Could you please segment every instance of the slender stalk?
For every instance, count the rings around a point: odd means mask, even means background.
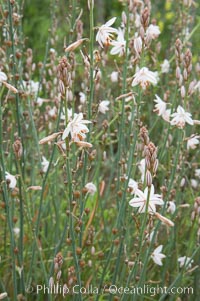
[[[15,262],[16,257],[15,252],[16,245],[14,237],[13,229],[13,225],[12,218],[13,218],[10,203],[10,199],[9,194],[6,183],[5,173],[6,171],[4,162],[5,162],[4,156],[3,145],[3,117],[2,110],[3,106],[2,99],[2,95],[1,93],[0,102],[0,146],[1,144],[0,150],[1,169],[0,170],[1,174],[1,178],[3,181],[2,185],[3,193],[3,199],[5,203],[5,208],[7,219],[8,226],[10,237],[10,251],[11,257],[12,271],[13,291],[13,301],[17,301],[18,288],[17,285],[16,267]]]
[[[94,99],[94,80],[93,76],[94,72],[94,54],[93,56],[94,48],[94,12],[93,1],[88,0],[90,1],[89,17],[90,21],[90,44],[89,48],[90,58],[90,72],[89,91],[90,91],[87,109],[87,113],[88,119],[90,122],[92,115],[92,103]],[[82,175],[82,182],[81,184],[83,188],[86,184],[87,176],[88,155],[86,151],[84,154],[84,165]],[[80,229],[79,242],[79,246],[82,247],[83,227],[81,224]],[[84,202],[82,201],[80,205],[80,216],[82,216],[84,208]],[[90,131],[89,132],[87,136],[88,141],[90,141]],[[91,126],[89,123],[89,131],[90,129],[91,131]],[[84,197],[82,194],[82,198]]]

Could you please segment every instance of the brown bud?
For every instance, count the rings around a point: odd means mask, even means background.
[[[74,198],[79,198],[81,194],[79,191],[74,191],[73,196],[74,194]]]
[[[66,242],[69,246],[70,245],[72,241],[70,240],[72,239],[68,238],[67,237]]]
[[[118,229],[117,228],[113,228],[112,231],[112,232],[114,235],[118,233]]]
[[[77,255],[81,255],[82,253],[82,248],[78,247],[76,249],[76,253]]]
[[[85,267],[85,261],[84,260],[80,260],[79,263],[80,267],[83,267],[81,268]]]
[[[15,142],[13,143],[13,147],[14,153],[16,157],[17,161],[18,159],[19,161],[22,156],[23,150],[22,144],[20,138],[17,138]]]
[[[142,13],[141,18],[141,23],[145,29],[146,28],[147,28],[149,24],[149,17],[150,15],[149,10],[146,6]]]
[[[90,209],[89,208],[85,208],[84,210],[87,215],[90,213]]]
[[[19,250],[16,246],[14,249],[14,253],[17,254],[19,253]]]

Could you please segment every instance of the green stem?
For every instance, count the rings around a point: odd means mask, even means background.
[[[3,142],[3,130],[2,101],[2,96],[1,94],[0,101],[0,146],[1,144],[0,150],[1,170],[1,177],[3,181],[2,185],[3,193],[3,197],[5,204],[5,209],[7,217],[7,221],[10,235],[10,248],[12,267],[12,271],[13,291],[13,301],[17,301],[17,293],[18,295],[17,284],[16,270],[15,261],[15,254],[14,252],[16,247],[13,230],[12,213],[10,205],[9,194],[7,188],[5,174],[6,171],[4,163]]]

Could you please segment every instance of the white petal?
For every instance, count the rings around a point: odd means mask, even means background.
[[[67,139],[65,138],[68,137],[70,130],[70,129],[68,126],[64,131],[62,135],[62,140],[63,140]]]
[[[109,27],[115,22],[116,18],[117,17],[114,17],[112,18],[104,24],[106,25],[104,26],[108,26]]]

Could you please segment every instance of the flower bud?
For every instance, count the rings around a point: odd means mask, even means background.
[[[146,173],[146,183],[148,187],[151,187],[152,183],[152,176],[149,170],[147,170]]]
[[[23,151],[23,149],[21,141],[18,137],[15,142],[13,144],[13,149],[17,160],[19,160],[21,158]]]
[[[122,21],[125,26],[127,22],[127,17],[125,12],[123,10],[122,15]]]
[[[181,93],[181,97],[184,98],[185,98],[186,93],[185,88],[182,84],[180,92]]]
[[[62,272],[63,271],[59,270],[56,277],[57,279],[57,281],[59,281],[61,277]]]
[[[157,171],[159,163],[158,159],[157,158],[154,162],[153,167],[153,173],[155,174]]]

